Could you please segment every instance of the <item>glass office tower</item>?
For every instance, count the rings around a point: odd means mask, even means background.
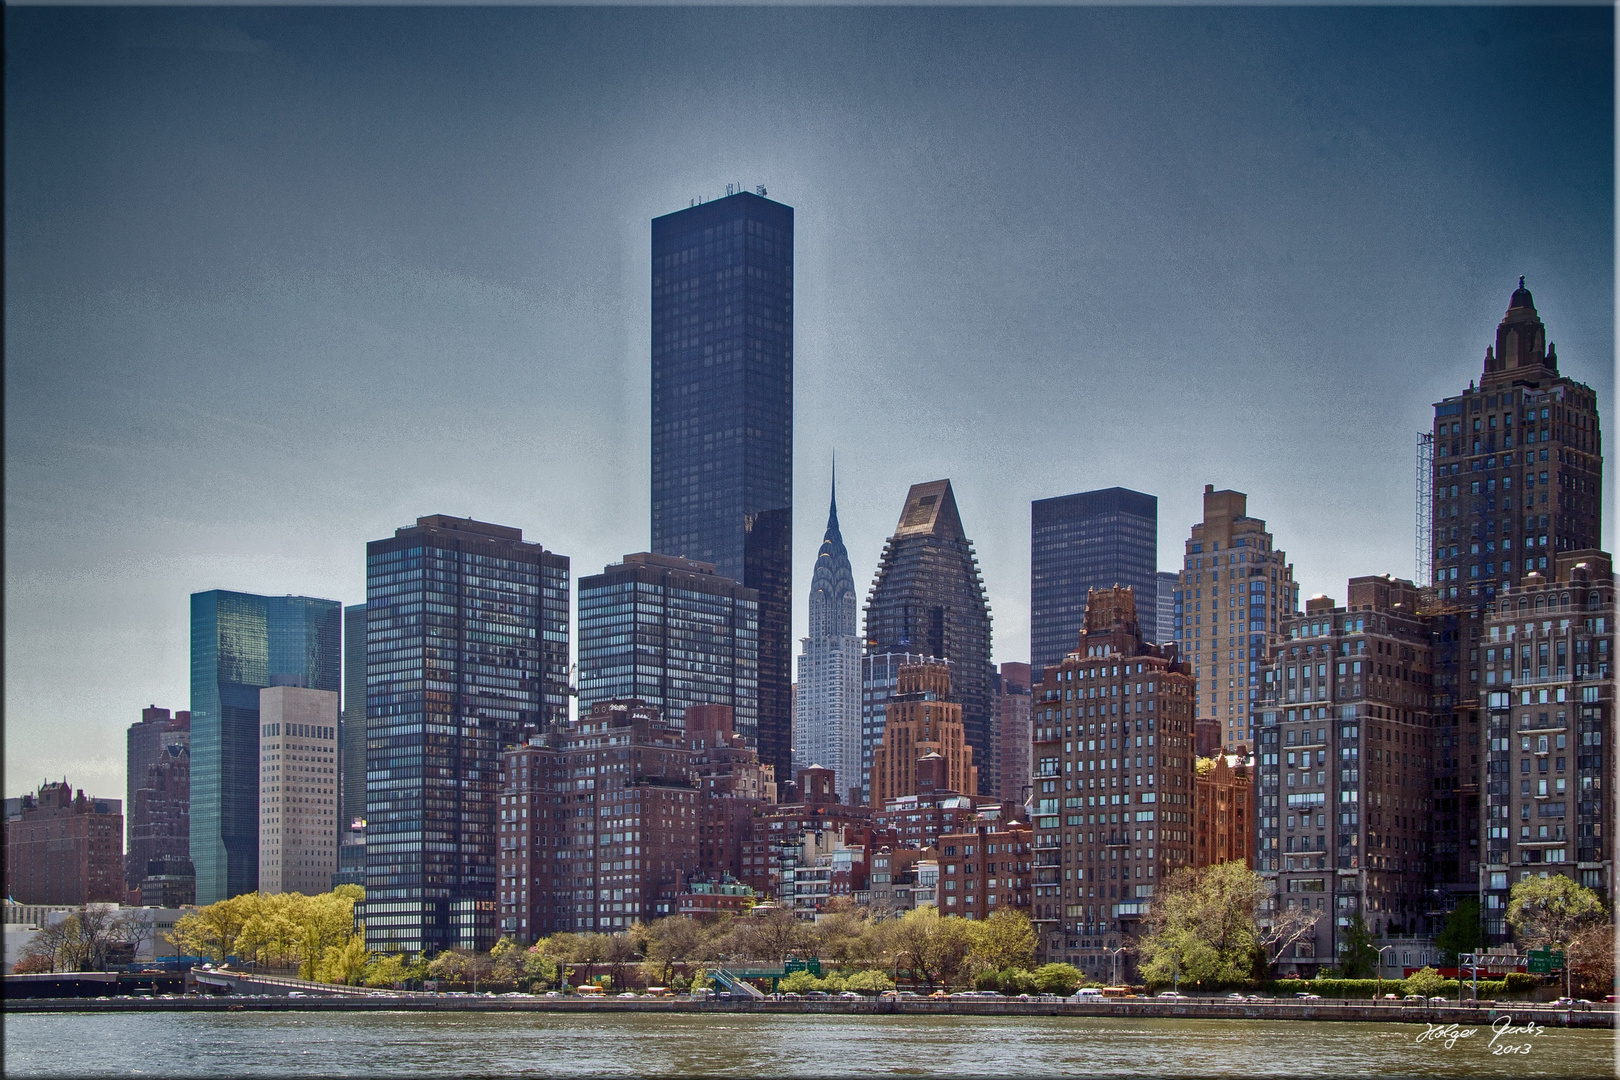
[[[197,904],[205,905],[258,889],[259,844],[259,690],[275,683],[335,691],[340,687],[341,604],[337,601],[293,596],[271,597],[217,590],[191,595],[191,762],[190,853],[195,868]]]
[[[523,728],[565,723],[568,715],[568,559],[523,540],[520,529],[436,515],[367,545],[367,787],[364,921],[368,948],[389,952],[437,951],[453,947],[487,950],[497,939],[497,806],[503,750],[518,741]]]
[[[756,592],[716,573],[712,565],[669,556],[638,552],[579,582],[579,710],[582,715],[601,702],[637,699],[657,707],[666,724],[680,728],[687,706],[719,703],[733,708],[734,731],[754,741],[759,727],[758,682],[759,603]]]
[[[1031,570],[1031,675],[1034,685],[1041,683],[1043,669],[1056,666],[1077,646],[1090,590],[1129,586],[1133,589],[1144,637],[1163,641],[1163,632],[1158,628],[1157,523],[1157,497],[1116,487],[1032,502]]]
[[[751,193],[740,193],[657,218],[652,223],[652,422],[651,551],[713,564],[719,573],[757,591],[759,598],[759,751],[762,762],[776,766],[779,778],[789,776],[791,749],[791,641],[793,365],[792,361],[793,209]]]

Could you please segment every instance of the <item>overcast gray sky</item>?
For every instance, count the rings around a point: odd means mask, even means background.
[[[363,544],[430,512],[515,524],[589,573],[648,543],[649,219],[740,182],[796,208],[796,638],[825,514],[830,455],[838,452],[842,528],[863,590],[911,482],[951,477],[990,590],[997,660],[1027,659],[1029,500],[1119,483],[1159,496],[1161,567],[1174,568],[1206,483],[1243,490],[1295,563],[1303,594],[1342,594],[1350,574],[1413,571],[1414,433],[1477,374],[1518,275],[1526,275],[1566,373],[1595,386],[1614,424],[1614,19],[1612,8],[1222,9],[87,9],[6,7],[6,794],[64,775],[96,794],[123,795],[124,730],[147,704],[188,707],[188,594],[214,588],[364,600]]]

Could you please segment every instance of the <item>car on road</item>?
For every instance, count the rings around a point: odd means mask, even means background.
[[[1317,1001],[1321,1000],[1320,995],[1306,992],[1295,992],[1294,997],[1299,1000],[1312,1001]]]
[[[1234,992],[1227,995],[1224,1000],[1230,1003],[1240,1003],[1248,1000],[1243,994]]]
[[[1186,1000],[1186,996],[1174,991],[1164,991],[1155,996],[1155,1000],[1172,1000],[1177,1001],[1182,1000]]]
[[[1101,987],[1083,987],[1076,990],[1074,994],[1071,996],[1071,1000],[1099,999],[1103,997]]]

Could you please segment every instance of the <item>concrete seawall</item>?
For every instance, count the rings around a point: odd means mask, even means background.
[[[1327,1002],[1250,1002],[1118,1000],[1105,1002],[954,1000],[767,1000],[700,1001],[661,999],[608,999],[422,996],[405,998],[212,996],[159,998],[16,999],[6,1002],[6,1011],[20,1014],[47,1012],[380,1012],[387,1011],[572,1013],[576,1012],[697,1013],[1022,1016],[1335,1021],[1480,1026],[1510,1015],[1515,1025],[1531,1022],[1547,1027],[1614,1028],[1615,1016],[1611,1006],[1599,1005],[1569,1009],[1504,1004],[1475,1007]]]

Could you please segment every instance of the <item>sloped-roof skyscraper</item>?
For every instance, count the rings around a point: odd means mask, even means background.
[[[761,194],[739,193],[660,217],[652,222],[651,447],[651,551],[715,565],[718,574],[758,591],[758,737],[759,758],[787,777],[791,752],[791,653],[793,341],[793,208],[766,199]]]
[[[965,536],[949,479],[911,486],[895,533],[886,542],[865,611],[865,647],[868,654],[913,653],[951,661],[951,698],[962,705],[962,722],[977,765],[979,781],[983,794],[995,772],[996,758],[992,714],[991,616],[972,542]]]
[[[834,770],[836,781],[842,791],[861,786],[861,644],[856,625],[856,595],[851,565],[839,529],[834,489],[826,531],[814,567],[809,598],[809,632],[798,660],[797,723],[795,734],[795,771],[818,764]]]

